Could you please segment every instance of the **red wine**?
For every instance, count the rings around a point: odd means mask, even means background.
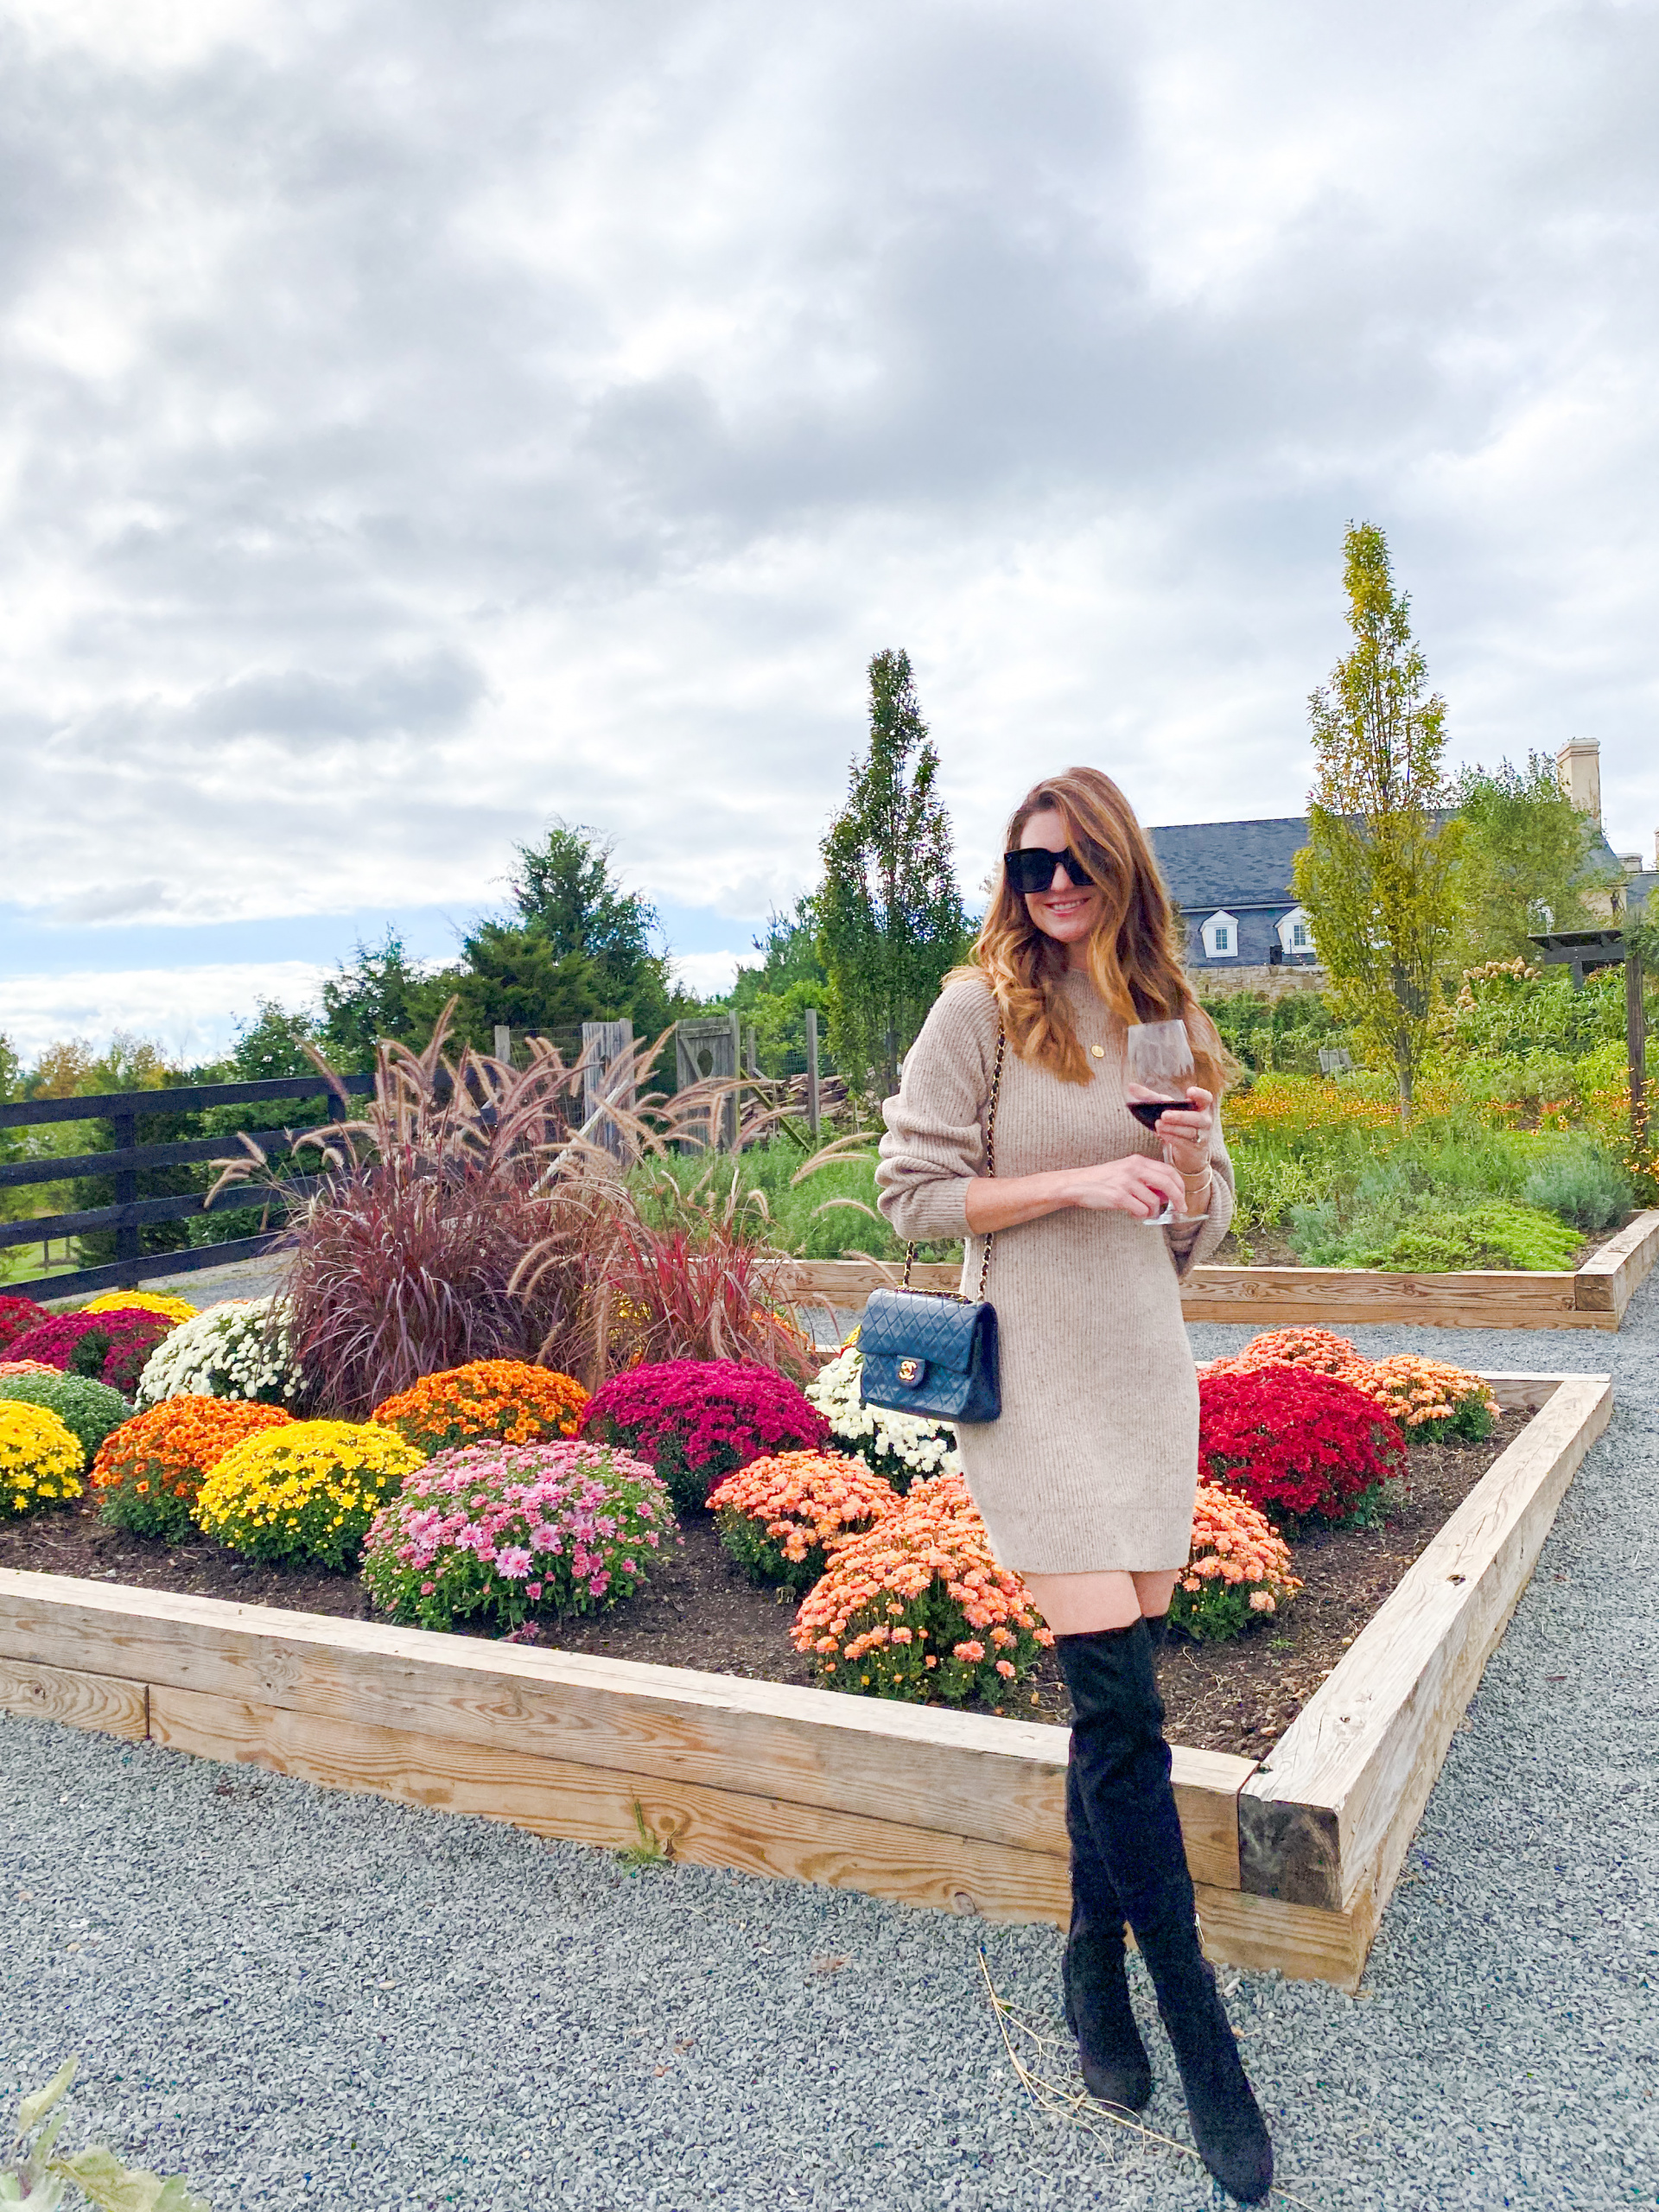
[[[1184,1110],[1187,1103],[1183,1099],[1171,1099],[1148,1101],[1133,1100],[1126,1101],[1128,1111],[1147,1128],[1154,1129],[1161,1116],[1169,1110]]]

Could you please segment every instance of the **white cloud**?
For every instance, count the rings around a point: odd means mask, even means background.
[[[236,1019],[251,1016],[260,999],[273,999],[294,1007],[314,1002],[328,969],[303,960],[11,976],[0,980],[0,1030],[26,1062],[53,1041],[79,1036],[102,1048],[118,1031],[155,1039],[181,1063],[207,1058],[229,1042]]]
[[[11,181],[0,211],[0,632],[6,897],[76,919],[201,921],[487,900],[513,843],[556,812],[614,833],[626,876],[664,900],[751,915],[803,888],[861,731],[863,664],[885,645],[912,651],[972,884],[1031,775],[1080,757],[1112,767],[1153,822],[1290,810],[1306,786],[1304,698],[1342,648],[1339,537],[1351,516],[1386,525],[1462,758],[1600,737],[1610,835],[1645,845],[1659,810],[1649,613],[1659,575],[1645,491],[1659,466],[1652,244],[1659,18],[1602,0],[1457,11],[1404,0],[1381,43],[1370,18],[1282,0],[1263,10],[937,0],[695,0],[526,10],[509,0],[202,10],[162,0],[15,0],[0,27]]]
[[[732,988],[740,968],[762,965],[764,956],[753,952],[717,951],[676,956],[673,963],[674,978],[685,988],[703,998],[722,995]]]

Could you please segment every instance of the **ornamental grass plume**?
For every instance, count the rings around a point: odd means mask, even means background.
[[[1262,1512],[1236,1491],[1201,1484],[1196,1496],[1192,1544],[1187,1567],[1177,1580],[1169,1610],[1170,1624],[1198,1641],[1224,1641],[1238,1636],[1244,1629],[1278,1614],[1303,1586],[1294,1575],[1289,1549]]]
[[[16,1339],[50,1318],[46,1309],[32,1300],[22,1295],[0,1294],[0,1354],[9,1355]]]
[[[372,1425],[311,1420],[269,1427],[235,1444],[205,1477],[198,1494],[195,1517],[204,1533],[231,1549],[259,1560],[313,1564],[343,1572],[355,1565],[368,1529],[378,1508],[397,1494],[406,1477],[426,1464],[422,1454],[392,1431]]]
[[[794,1382],[771,1367],[729,1361],[677,1360],[631,1369],[604,1384],[594,1395],[584,1415],[582,1434],[587,1438],[616,1444],[651,1463],[678,1505],[686,1510],[702,1509],[714,1484],[757,1459],[785,1451],[822,1451],[829,1440],[828,1422]]]
[[[576,1434],[590,1395],[574,1378],[524,1361],[483,1360],[429,1376],[374,1408],[372,1420],[392,1428],[429,1457],[482,1439],[521,1444],[570,1438]]]
[[[762,1458],[723,1479],[709,1495],[708,1505],[716,1516],[723,1548],[753,1581],[805,1590],[824,1573],[830,1553],[855,1535],[861,1534],[898,1507],[898,1492],[863,1461],[812,1451],[798,1451]]]
[[[1020,1580],[996,1562],[987,1532],[960,1477],[946,1474],[919,1481],[874,1529],[836,1548],[823,1576],[803,1601],[791,1635],[797,1650],[810,1655],[825,1687],[907,1701],[962,1705],[976,1695],[998,1713],[1052,1640]]]
[[[14,1358],[36,1358],[62,1371],[79,1374],[103,1382],[130,1397],[136,1391],[148,1359],[176,1325],[164,1316],[137,1307],[92,1313],[83,1311],[53,1316],[15,1339],[9,1350]]]
[[[470,1619],[512,1634],[530,1620],[606,1611],[643,1587],[678,1533],[664,1487],[645,1464],[625,1452],[588,1441],[516,1445],[487,1442],[442,1454],[410,1475],[398,1498],[378,1514],[365,1547],[363,1577],[378,1607],[397,1620],[442,1630]]]
[[[1366,1495],[1403,1472],[1406,1449],[1400,1427],[1365,1391],[1345,1379],[1299,1366],[1269,1365],[1247,1370],[1206,1374],[1199,1378],[1199,1459],[1201,1479],[1243,1493],[1264,1513],[1341,1520],[1357,1511]]]
[[[195,1507],[202,1479],[235,1445],[263,1430],[291,1424],[292,1416],[281,1408],[262,1403],[201,1395],[174,1396],[124,1422],[105,1439],[91,1468],[92,1484],[103,1521],[137,1535],[160,1537],[170,1543],[182,1542],[194,1533]]]
[[[60,1418],[47,1408],[21,1402],[0,1402],[0,1516],[19,1517],[44,1507],[65,1504],[83,1493],[82,1473],[86,1460],[80,1444]]]
[[[179,1325],[194,1317],[200,1309],[186,1300],[166,1294],[133,1290],[114,1290],[99,1294],[78,1309],[84,1313],[138,1309],[155,1313]]]
[[[111,1432],[129,1419],[132,1408],[118,1391],[85,1376],[48,1370],[43,1372],[0,1376],[0,1398],[43,1406],[58,1415],[76,1438],[88,1462],[92,1459]]]

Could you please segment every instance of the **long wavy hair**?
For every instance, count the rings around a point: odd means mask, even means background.
[[[1014,850],[1032,815],[1042,810],[1058,813],[1070,846],[1103,893],[1099,916],[1085,948],[1089,974],[1107,1006],[1124,1024],[1180,1020],[1187,1026],[1198,1081],[1219,1098],[1233,1066],[1212,1021],[1198,1003],[1185,976],[1185,934],[1142,828],[1117,785],[1096,768],[1075,767],[1044,780],[1027,793],[1009,820],[1003,849]],[[968,964],[946,980],[973,976],[987,982],[995,997],[1009,1042],[1022,1059],[1050,1068],[1063,1082],[1090,1081],[1091,1065],[1073,1028],[1060,986],[1067,967],[1066,948],[1037,928],[1027,904],[1000,868],[995,890]]]

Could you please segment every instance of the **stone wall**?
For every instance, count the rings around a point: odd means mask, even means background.
[[[1286,965],[1255,965],[1195,968],[1189,970],[1189,981],[1201,999],[1253,993],[1274,1001],[1301,992],[1324,990],[1329,983],[1328,973],[1320,964]]]

